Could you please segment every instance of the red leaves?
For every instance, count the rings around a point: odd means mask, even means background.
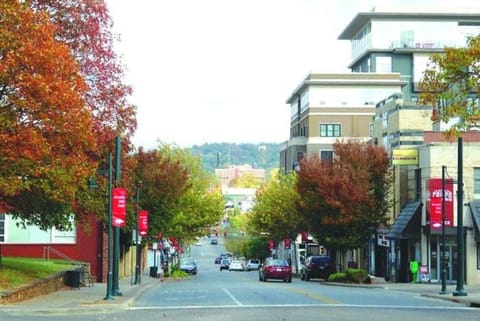
[[[305,219],[308,223],[311,231],[323,235],[335,235],[346,227],[358,226],[360,227],[369,226],[373,229],[381,219],[384,209],[377,206],[384,203],[383,195],[379,201],[379,191],[385,195],[387,186],[388,156],[384,150],[374,146],[351,141],[334,144],[335,160],[321,160],[316,156],[303,160],[300,166],[297,188],[302,200],[300,204],[300,209],[304,214]]]
[[[85,92],[86,87],[68,47],[55,39],[56,27],[49,22],[46,14],[36,13],[22,5],[17,1],[8,1],[0,3],[0,47],[2,51],[0,62],[0,102],[1,106],[0,139],[0,149],[2,153],[2,160],[0,164],[0,195],[6,197],[13,196],[35,185],[42,189],[49,198],[65,201],[74,199],[75,189],[78,177],[85,177],[94,165],[87,162],[85,154],[96,149],[95,140],[92,134],[92,118],[89,109],[85,108],[85,102],[82,96]]]

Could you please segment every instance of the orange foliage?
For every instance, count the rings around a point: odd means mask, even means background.
[[[93,123],[91,113],[83,98],[87,88],[76,62],[73,58],[69,47],[55,39],[56,26],[50,23],[47,14],[32,11],[15,0],[9,0],[0,2],[0,103],[1,107],[0,120],[0,196],[5,205],[9,198],[32,189],[42,190],[46,197],[56,200],[73,202],[78,185],[85,182],[96,165],[86,156],[97,151],[96,139],[93,133]]]

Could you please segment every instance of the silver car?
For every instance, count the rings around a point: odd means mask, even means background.
[[[246,269],[247,271],[256,270],[258,270],[260,266],[260,260],[256,259],[251,259],[247,261]]]
[[[237,260],[232,260],[234,261],[230,262],[229,269],[231,271],[245,271],[245,263],[243,261]]]

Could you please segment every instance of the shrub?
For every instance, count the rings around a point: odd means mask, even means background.
[[[346,273],[341,272],[337,272],[337,273],[330,274],[327,280],[329,282],[347,282],[347,278]]]
[[[370,282],[370,278],[367,272],[368,271],[362,270],[364,269],[349,268],[344,272],[340,272],[334,273],[329,276],[327,280],[329,282],[334,282],[355,283],[368,283]]]
[[[172,272],[172,277],[175,278],[184,278],[188,277],[188,274],[184,271],[179,270],[175,270],[173,271]]]
[[[348,280],[354,283],[368,283],[369,279],[369,278],[368,274],[366,270],[353,268],[350,268],[346,270],[346,276]]]

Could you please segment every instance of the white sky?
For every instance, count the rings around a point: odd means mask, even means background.
[[[127,72],[125,82],[133,86],[134,94],[129,101],[138,106],[138,128],[134,138],[135,145],[149,149],[157,147],[159,141],[186,147],[208,143],[259,143],[263,142],[280,143],[289,139],[290,107],[284,102],[309,72],[348,72],[347,66],[350,62],[350,42],[337,40],[338,36],[357,13],[369,11],[376,5],[445,5],[470,6],[477,5],[478,0],[245,0],[106,0],[114,23],[114,31],[122,37],[117,49]]]

